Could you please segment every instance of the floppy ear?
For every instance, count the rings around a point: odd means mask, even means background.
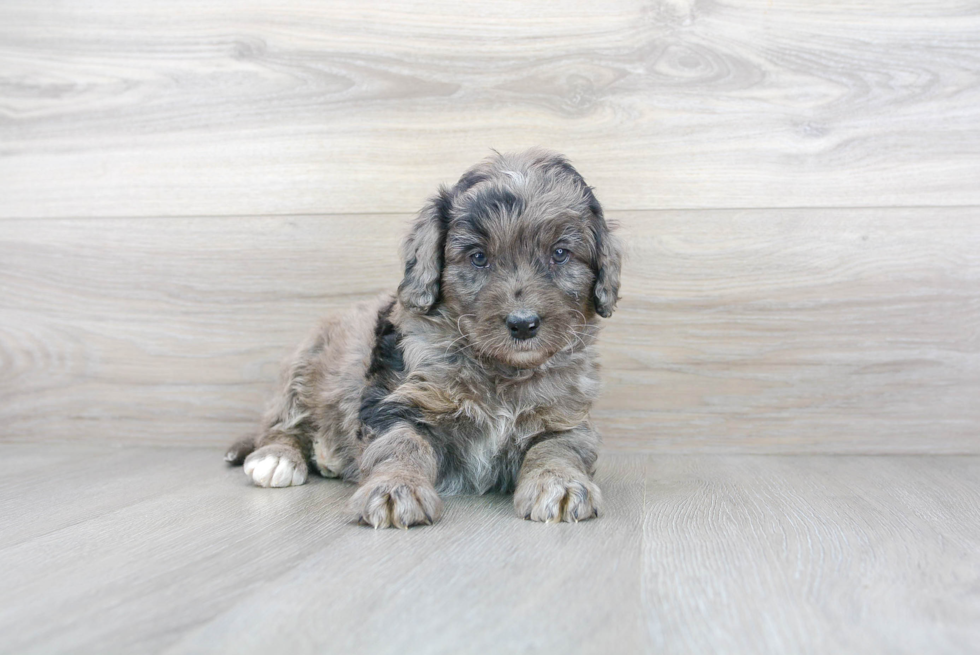
[[[589,188],[587,194],[590,209],[594,216],[592,229],[594,234],[596,249],[593,265],[596,275],[593,292],[593,299],[596,313],[605,318],[611,317],[619,298],[620,274],[623,251],[620,241],[611,231],[603,215],[602,208]]]
[[[432,309],[439,299],[444,246],[449,219],[450,196],[447,188],[441,187],[437,195],[430,199],[420,212],[402,246],[403,257],[405,264],[405,274],[398,288],[398,295],[403,305],[418,313],[426,313]]]

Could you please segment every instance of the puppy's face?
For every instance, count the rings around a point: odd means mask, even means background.
[[[406,277],[400,288],[401,300],[418,311],[438,310],[455,320],[458,330],[478,356],[493,359],[518,368],[537,368],[560,350],[590,341],[595,314],[610,315],[616,300],[620,252],[605,223],[597,200],[576,171],[562,157],[537,150],[517,156],[498,156],[470,170],[452,190],[444,190],[433,202],[431,212],[423,212],[406,247]],[[437,241],[434,262],[423,261],[426,239]],[[428,268],[428,284],[412,279],[418,275],[424,277]]]
[[[539,366],[563,347],[570,346],[587,328],[587,313],[593,313],[588,304],[596,276],[591,264],[594,247],[589,231],[590,218],[574,200],[560,193],[542,202],[519,180],[489,180],[468,191],[459,199],[447,233],[441,299],[450,313],[458,318],[458,327],[478,353],[522,369]]]

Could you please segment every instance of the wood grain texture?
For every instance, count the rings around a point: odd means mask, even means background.
[[[927,3],[911,0],[882,3],[739,0],[706,3],[690,0],[536,3],[366,2],[183,0],[151,4],[104,0],[79,5],[48,0],[9,0],[0,7],[0,217],[227,215],[415,211],[439,181],[450,181],[487,152],[544,145],[569,154],[610,209],[928,205],[980,205],[980,5],[971,0]]]
[[[75,492],[65,503],[60,528],[51,523],[18,544],[0,548],[6,592],[0,604],[0,649],[12,652],[227,652],[231,649],[249,652],[462,652],[475,642],[517,653],[540,648],[600,654],[604,644],[635,653],[645,640],[639,604],[621,601],[639,598],[643,479],[642,460],[611,460],[600,479],[611,507],[601,522],[552,527],[523,521],[514,514],[509,496],[451,498],[437,530],[375,531],[346,523],[340,510],[353,488],[338,481],[319,478],[304,486],[273,493],[249,486],[238,468],[226,467],[218,450],[128,449],[130,456],[144,455],[143,482],[126,479],[118,467],[104,468],[86,484],[60,478],[67,466],[54,467],[47,482],[58,493]],[[34,489],[0,493],[36,511],[47,506],[47,493]],[[127,487],[141,499],[117,492],[113,508],[101,497],[103,485]],[[569,604],[568,600],[603,597],[616,601],[605,605]],[[195,474],[198,481],[159,489],[162,482]],[[3,515],[0,530],[15,524]],[[145,486],[158,488],[149,498]]]
[[[623,311],[609,322],[604,377],[607,391],[596,412],[616,448],[713,451],[735,444],[763,452],[980,452],[980,289],[980,210],[972,208],[814,211],[661,212],[622,219],[629,226],[631,255],[624,287]]]
[[[222,219],[59,221],[7,221],[0,224],[0,289],[0,395],[7,418],[20,417],[0,429],[5,438],[95,439],[105,442],[143,441],[217,444],[251,431],[278,374],[279,364],[323,314],[393,289],[398,279],[397,250],[409,217],[243,218]]]
[[[607,500],[601,519],[576,525],[541,525],[519,520],[506,496],[449,498],[445,518],[433,528],[376,531],[345,523],[340,510],[353,487],[317,477],[302,487],[277,490],[251,488],[238,468],[225,467],[218,449],[107,448],[83,444],[0,444],[0,460],[14,462],[51,457],[51,465],[33,484],[0,486],[0,534],[19,533],[0,545],[0,566],[5,592],[0,599],[0,651],[17,653],[88,652],[385,653],[505,652],[567,653],[971,653],[980,636],[980,456],[654,456],[606,453],[600,458],[598,478]]]
[[[255,593],[175,644],[170,653],[249,650],[260,653],[281,648],[290,652],[387,653],[520,652],[586,653],[639,652],[645,645],[642,610],[635,600],[639,598],[643,476],[643,462],[619,458],[609,461],[599,479],[607,502],[603,520],[553,527],[521,520],[514,514],[510,496],[454,499],[452,511],[444,517],[446,530],[439,546],[419,530],[403,535],[346,530],[344,537],[277,579],[273,593]],[[345,600],[324,605],[325,594]],[[266,619],[258,627],[252,620],[258,613]]]
[[[651,458],[647,478],[644,535],[644,603],[654,653],[973,653],[980,642],[980,459],[974,457],[690,457]]]
[[[706,452],[719,451],[866,453],[980,452],[980,259],[980,216],[977,209],[911,209],[903,210],[849,210],[628,212],[615,214],[629,246],[621,306],[601,337],[605,391],[593,414],[610,448],[638,451]],[[221,445],[252,429],[276,378],[279,362],[324,313],[395,288],[400,272],[395,253],[408,216],[59,220],[11,220],[0,223],[0,433],[4,440],[93,440],[110,443]]]

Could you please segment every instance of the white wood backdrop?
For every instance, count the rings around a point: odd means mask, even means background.
[[[980,452],[980,2],[618,1],[605,3],[204,1],[73,3],[9,0],[0,5],[0,439],[218,444],[250,429],[272,385],[278,362],[318,315],[397,283],[396,245],[407,220],[434,188],[489,152],[540,144],[566,152],[593,185],[631,243],[622,306],[604,335],[606,393],[595,414],[611,448],[632,450],[798,452]]]

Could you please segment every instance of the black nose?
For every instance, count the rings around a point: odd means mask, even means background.
[[[520,340],[524,340],[529,339],[535,336],[540,325],[540,318],[536,313],[530,312],[516,312],[509,315],[506,320],[507,325],[513,338]]]

